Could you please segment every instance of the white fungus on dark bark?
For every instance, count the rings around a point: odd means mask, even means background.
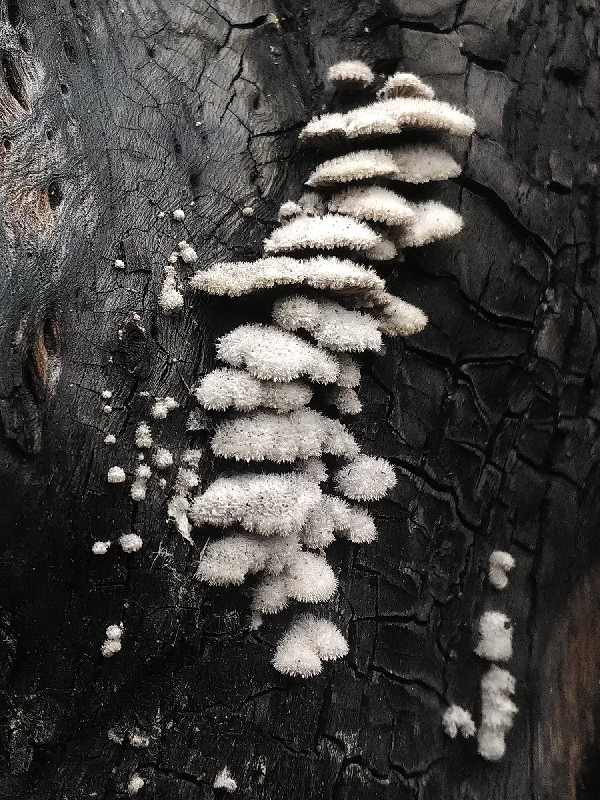
[[[442,722],[445,732],[450,738],[454,739],[459,732],[465,738],[475,736],[476,728],[470,712],[463,708],[457,705],[451,705],[445,711],[442,716]]]
[[[136,429],[135,438],[135,444],[138,449],[150,449],[153,445],[153,441],[150,427],[146,422],[140,422]]]
[[[107,481],[110,483],[121,483],[125,482],[126,478],[125,472],[121,467],[117,466],[113,466],[108,470],[107,477]]]
[[[512,637],[513,629],[510,620],[504,613],[496,611],[488,611],[483,613],[479,621],[479,640],[475,650],[476,654],[489,661],[508,661],[512,655]]]
[[[336,489],[347,498],[355,500],[369,501],[383,498],[396,483],[396,476],[392,466],[386,459],[365,455],[360,455],[337,472],[335,476]]]
[[[327,620],[318,618],[311,614],[305,614],[297,619],[278,643],[273,660],[273,664],[276,670],[284,674],[306,678],[314,676],[322,671],[322,662],[341,658],[347,654],[348,646],[344,636],[334,624]]]
[[[397,72],[388,78],[380,91],[380,95],[388,99],[399,97],[421,97],[431,99],[435,99],[435,93],[433,89],[422,81],[419,77],[413,74]]]
[[[215,777],[213,784],[213,788],[219,790],[223,790],[229,793],[234,793],[237,789],[237,783],[231,774],[228,767],[226,765]]]
[[[127,791],[130,796],[134,796],[142,789],[145,784],[144,780],[138,773],[134,773],[131,777],[128,783]]]
[[[365,88],[371,84],[375,78],[374,74],[370,67],[364,62],[357,60],[341,61],[329,67],[327,74],[328,80],[335,85],[342,88],[359,89]]]
[[[129,553],[133,553],[138,551],[142,548],[143,542],[140,536],[136,534],[124,534],[119,538],[119,542],[124,552]]]
[[[508,573],[515,567],[515,559],[510,553],[503,551],[496,550],[491,553],[489,561],[489,581],[496,589],[501,590],[505,589],[508,583]]]
[[[512,727],[518,708],[511,698],[515,691],[515,678],[506,670],[494,665],[483,675],[481,682],[481,722],[477,737],[479,754],[485,759],[491,761],[498,761],[505,755],[505,735]]]
[[[92,546],[92,553],[95,555],[103,555],[107,553],[111,545],[111,541],[95,541]]]
[[[359,291],[384,289],[384,282],[374,271],[352,261],[331,256],[318,256],[306,259],[297,259],[287,256],[274,256],[251,262],[227,262],[219,263],[206,270],[197,272],[190,280],[191,288],[219,296],[236,297],[259,290],[288,285],[302,285],[317,289],[329,290],[345,294]]]

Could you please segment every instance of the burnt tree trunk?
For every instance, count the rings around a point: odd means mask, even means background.
[[[596,0],[325,0],[196,0],[186,3],[145,0],[1,0],[0,138],[3,268],[0,274],[1,676],[0,798],[35,800],[125,797],[132,773],[146,780],[138,796],[172,800],[212,798],[214,774],[228,764],[242,798],[291,799],[596,798],[600,779],[596,753],[600,670],[599,471],[599,308],[598,195],[600,68]],[[366,410],[352,428],[368,450],[394,462],[400,480],[390,498],[375,505],[380,539],[372,546],[335,545],[334,560],[342,588],[330,608],[350,638],[350,655],[310,681],[285,679],[269,663],[285,614],[251,634],[245,591],[208,589],[193,577],[203,538],[192,548],[166,521],[166,493],[156,484],[142,505],[105,480],[113,463],[134,468],[133,431],[147,413],[149,396],[173,395],[183,406],[162,424],[160,443],[174,450],[206,444],[208,420],[197,413],[188,432],[189,388],[213,363],[215,338],[238,322],[248,309],[198,296],[174,319],[156,313],[162,263],[178,240],[193,241],[204,266],[226,257],[255,258],[283,200],[297,197],[313,158],[296,143],[301,126],[332,99],[323,79],[328,65],[342,57],[363,58],[381,72],[414,71],[478,121],[461,177],[446,188],[448,202],[463,214],[466,228],[457,238],[410,255],[391,288],[426,311],[431,323],[421,335],[390,345],[364,372],[361,395]],[[479,758],[473,740],[449,740],[442,732],[440,715],[450,701],[472,709],[477,721],[483,664],[473,653],[475,622],[486,607],[505,610],[514,622],[518,713],[503,760],[493,765]],[[486,578],[488,553],[499,546],[518,560],[506,593],[496,594]],[[143,536],[144,549],[128,557],[114,546],[103,559],[91,555],[91,543],[133,532]],[[111,660],[99,655],[105,627],[122,619],[124,650]],[[103,414],[103,389],[113,389],[112,413]],[[149,738],[148,746],[132,746],[131,731]],[[183,224],[169,217],[179,205],[187,211]],[[116,434],[114,447],[102,445],[106,433]]]

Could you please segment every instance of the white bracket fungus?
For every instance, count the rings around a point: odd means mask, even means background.
[[[373,72],[367,64],[358,60],[348,60],[346,61],[341,61],[329,67],[327,74],[328,80],[335,85],[342,88],[357,89],[362,89],[367,87],[374,81],[375,77]]]
[[[399,97],[421,97],[429,99],[435,99],[435,93],[433,89],[422,81],[418,76],[410,73],[402,73],[398,72],[389,77],[380,91],[380,95],[388,99]]]

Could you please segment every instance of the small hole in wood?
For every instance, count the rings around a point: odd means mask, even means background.
[[[62,201],[63,197],[63,193],[59,181],[52,181],[47,188],[48,200],[51,209],[54,210],[59,206]]]
[[[78,59],[78,55],[76,49],[72,43],[68,41],[64,41],[63,46],[65,53],[69,61],[73,63],[77,63]]]
[[[11,151],[13,146],[11,139],[7,138],[6,137],[3,141],[3,145],[4,149],[7,153]]]
[[[196,173],[191,173],[189,177],[190,185],[193,189],[197,189],[197,188],[199,184],[199,175]]]
[[[54,137],[54,133],[52,130],[48,129],[46,132],[46,138],[48,141],[52,141]]]
[[[61,93],[64,95],[68,95],[70,91],[68,86],[64,83],[60,83],[59,85]]]
[[[7,14],[8,20],[13,27],[17,26],[21,19],[21,11],[19,3],[15,0],[7,0],[6,7]]]
[[[20,45],[24,52],[31,52],[31,44],[27,36],[23,33],[18,36]]]

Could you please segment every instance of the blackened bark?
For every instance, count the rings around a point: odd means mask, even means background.
[[[2,487],[0,797],[15,800],[122,797],[134,771],[147,781],[139,796],[191,800],[214,797],[213,776],[226,763],[239,782],[239,797],[296,799],[595,798],[600,780],[595,758],[600,660],[598,618],[599,367],[598,132],[598,17],[594,0],[397,0],[156,2],[3,0],[0,12],[1,229],[4,268],[0,276],[0,463]],[[477,119],[478,130],[465,154],[465,173],[445,191],[466,221],[458,239],[409,256],[392,289],[430,315],[427,330],[370,362],[361,387],[365,412],[354,428],[368,450],[394,461],[400,481],[391,498],[377,505],[380,537],[376,545],[334,551],[342,589],[330,609],[350,635],[351,655],[310,681],[286,680],[268,664],[286,615],[251,634],[244,591],[209,591],[193,578],[202,540],[193,549],[166,523],[166,494],[156,485],[139,507],[105,478],[113,463],[134,467],[133,432],[149,406],[141,392],[177,397],[183,408],[162,424],[161,443],[175,450],[205,443],[207,421],[197,416],[195,432],[185,432],[190,386],[212,364],[214,339],[250,309],[198,298],[173,320],[156,313],[162,261],[181,238],[194,242],[203,265],[224,257],[253,258],[274,224],[279,203],[298,196],[312,158],[297,145],[297,131],[331,99],[323,81],[327,65],[342,57],[362,57],[380,71],[412,70]],[[503,760],[494,766],[478,758],[473,741],[449,741],[442,733],[439,716],[449,701],[477,710],[482,664],[473,653],[474,627],[482,609],[505,609],[516,626],[514,659],[519,713]],[[517,556],[508,591],[498,596],[486,581],[487,557],[498,546]],[[141,554],[92,556],[91,543],[134,531],[146,541]],[[99,656],[105,626],[122,619],[125,627],[123,652],[110,660]],[[127,735],[136,730],[150,739],[149,747],[133,747]],[[102,414],[102,389],[113,389],[112,414]],[[174,223],[168,212],[186,207],[185,223]],[[101,444],[109,431],[118,437],[114,448]]]

